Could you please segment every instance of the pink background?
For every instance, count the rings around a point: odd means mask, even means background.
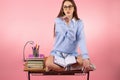
[[[0,53],[0,80],[27,80],[27,73],[23,71],[23,63],[25,63],[21,60],[23,59],[22,54],[23,47],[26,41],[32,40],[40,44],[40,53],[44,53],[47,56],[52,48],[53,42],[54,42],[53,33],[53,28],[54,20],[58,13],[59,12],[62,0],[0,0]],[[86,42],[91,60],[96,66],[97,70],[93,72],[91,72],[90,80],[116,80],[120,79],[120,75],[119,77],[120,71],[120,58],[120,34],[120,26],[120,15],[119,17],[120,11],[120,0],[75,0],[76,4],[77,4],[78,12],[79,17],[83,20],[85,27]],[[62,80],[80,80],[80,79],[84,80],[85,77],[79,76],[33,76],[32,75],[31,80]],[[30,46],[27,46],[26,53],[32,53]]]

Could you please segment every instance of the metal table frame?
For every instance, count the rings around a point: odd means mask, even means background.
[[[87,80],[89,80],[90,72],[91,71],[84,73],[79,70],[75,70],[77,71],[59,71],[61,72],[55,71],[51,71],[47,72],[43,71],[39,72],[38,70],[38,72],[32,71],[28,71],[28,80],[31,80],[30,77],[32,73],[38,74],[42,74],[42,76],[53,75],[75,75],[77,73],[82,74],[86,74]]]

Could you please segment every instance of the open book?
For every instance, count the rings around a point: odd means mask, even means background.
[[[64,58],[59,56],[54,56],[54,63],[60,66],[65,68],[66,67],[72,64],[76,63],[76,61],[75,56],[69,55]]]

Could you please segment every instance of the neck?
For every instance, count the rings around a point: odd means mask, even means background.
[[[69,23],[72,18],[72,16],[67,16],[66,23],[69,24]]]

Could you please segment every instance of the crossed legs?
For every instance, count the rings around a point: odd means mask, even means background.
[[[63,68],[55,64],[54,64],[53,60],[54,62],[54,56],[50,55],[51,56],[47,56],[49,57],[47,58],[45,63],[46,67],[46,71],[52,70],[57,71],[64,71],[66,69],[64,68]],[[81,56],[78,56],[76,60],[77,60],[77,62],[81,67],[83,63],[82,58]]]

